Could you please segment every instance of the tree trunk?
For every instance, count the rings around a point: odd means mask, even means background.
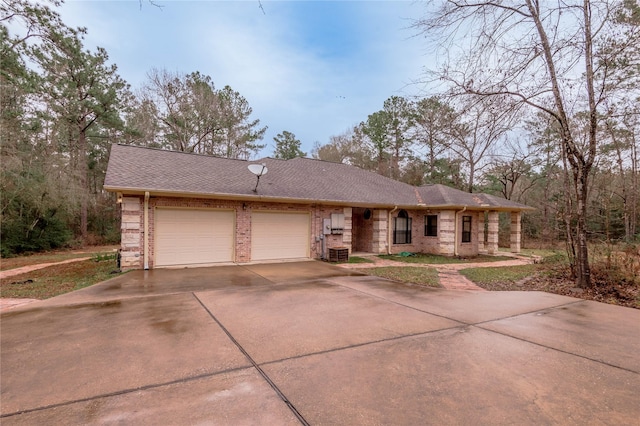
[[[470,161],[469,168],[469,177],[468,188],[467,188],[469,193],[473,193],[474,178],[475,172],[475,163],[474,161]],[[471,159],[471,154],[470,157]]]
[[[572,195],[569,182],[569,172],[567,162],[566,148],[563,143],[562,148],[562,156],[564,176],[563,183],[565,190],[565,206],[564,217],[566,237],[566,248],[570,266],[572,277],[576,278],[576,254],[575,243],[572,226],[573,212]]]
[[[591,11],[588,0],[584,0],[583,7],[585,46],[586,85],[589,101],[588,152],[586,156],[582,153],[576,144],[572,134],[569,117],[566,112],[563,98],[561,94],[553,51],[548,37],[539,15],[538,5],[531,0],[526,0],[527,5],[536,26],[542,45],[556,108],[554,116],[560,126],[561,140],[564,156],[569,161],[574,179],[574,186],[577,206],[576,212],[576,238],[578,247],[576,253],[576,283],[581,288],[586,288],[590,286],[590,272],[588,256],[586,220],[588,191],[587,183],[590,170],[596,152],[596,138],[597,120],[593,82],[594,76],[590,16]],[[568,222],[568,232],[572,226]]]
[[[631,199],[629,203],[631,207],[630,212],[629,231],[630,241],[635,238],[638,215],[638,197],[639,185],[638,156],[637,148],[636,144],[635,133],[632,134],[631,157],[631,168],[632,178]]]
[[[587,174],[582,167],[577,173],[576,186],[577,209],[576,214],[576,232],[577,240],[576,273],[576,282],[579,288],[587,288],[591,285],[590,276],[590,269],[588,256],[587,235],[586,219],[587,215]]]
[[[620,177],[622,195],[621,196],[623,203],[623,212],[625,232],[625,241],[630,242],[633,237],[633,233],[631,233],[631,215],[630,213],[631,207],[629,202],[630,200],[627,187],[628,184],[623,161],[622,149],[619,141],[616,135],[615,129],[611,128],[611,123],[607,122],[607,126],[616,152],[619,177]],[[633,186],[633,176],[632,178],[630,184]]]
[[[78,138],[78,169],[81,192],[80,199],[80,231],[83,244],[86,244],[88,240],[88,198],[89,194],[88,181],[87,145],[86,130],[83,120],[80,124],[80,132]]]
[[[546,148],[546,164],[547,176],[545,177],[543,205],[543,215],[542,222],[543,222],[542,237],[544,242],[549,243],[552,241],[551,222],[549,209],[550,191],[550,183],[551,181],[548,174],[551,169],[551,150]],[[558,224],[554,224],[554,228],[555,230]],[[555,238],[553,238],[554,242],[555,244]]]

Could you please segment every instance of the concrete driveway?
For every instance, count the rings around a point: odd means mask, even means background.
[[[17,424],[404,424],[637,424],[640,417],[640,311],[539,292],[481,292],[440,290],[400,284],[318,262],[290,263],[175,270],[136,271],[80,291],[17,308],[1,315],[1,424]]]

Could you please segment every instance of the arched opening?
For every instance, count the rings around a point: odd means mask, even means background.
[[[393,244],[411,244],[411,232],[412,218],[408,214],[406,210],[400,210],[396,218],[394,218]]]

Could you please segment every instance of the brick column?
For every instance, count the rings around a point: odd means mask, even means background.
[[[442,211],[439,216],[439,222],[438,224],[439,228],[438,233],[439,237],[439,254],[447,256],[455,256],[455,211]]]
[[[343,242],[343,245],[349,249],[349,255],[352,251],[352,208],[348,207],[343,208],[344,216],[344,226],[342,238]]]
[[[494,254],[498,252],[498,245],[499,223],[499,216],[498,212],[494,211],[490,211],[488,214],[488,226],[487,241],[487,245],[486,249],[488,254]]]
[[[511,252],[516,253],[520,253],[521,249],[521,212],[511,212],[510,239],[510,248]]]
[[[386,210],[373,210],[373,227],[372,250],[375,253],[382,254],[386,253],[387,249],[388,219],[388,214]]]
[[[239,204],[239,205],[236,209],[236,237],[235,262],[240,263],[245,263],[251,261],[251,207],[246,203]]]
[[[143,230],[142,229],[142,200],[138,197],[123,197],[121,208],[121,253],[121,269],[125,270],[142,268],[141,244]]]
[[[479,212],[478,215],[478,228],[477,239],[478,251],[480,252],[484,252],[485,250],[484,242],[485,238],[485,213],[483,212]]]

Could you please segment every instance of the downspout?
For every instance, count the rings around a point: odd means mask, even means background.
[[[148,236],[149,226],[148,210],[149,202],[149,198],[150,194],[146,190],[144,198],[144,211],[143,215],[144,225],[143,254],[144,270],[149,270],[149,240]]]
[[[454,256],[458,256],[458,215],[461,213],[465,212],[468,206],[464,206],[462,210],[455,212],[454,221]]]
[[[391,225],[392,221],[391,221],[393,213],[398,210],[398,206],[394,206],[394,208],[389,212],[388,217],[388,222],[387,249],[387,254],[391,256],[392,233],[392,229]]]

